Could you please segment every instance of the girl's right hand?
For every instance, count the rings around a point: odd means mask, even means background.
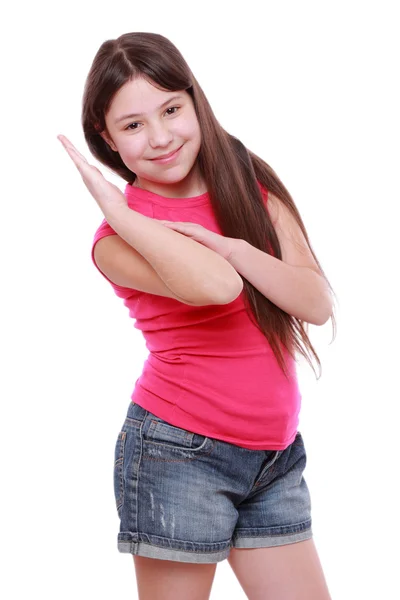
[[[127,200],[122,191],[117,186],[106,180],[98,168],[89,164],[85,157],[81,154],[65,136],[59,135],[57,137],[63,145],[72,160],[80,173],[87,188],[99,206],[105,216],[120,206],[128,207]]]

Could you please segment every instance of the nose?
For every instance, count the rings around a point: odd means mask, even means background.
[[[167,124],[162,124],[158,123],[153,125],[149,125],[148,131],[148,135],[149,145],[154,148],[161,147],[168,147],[171,143],[173,139],[173,135],[169,130]]]

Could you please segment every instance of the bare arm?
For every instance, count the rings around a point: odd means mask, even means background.
[[[268,207],[280,244],[282,252],[282,261],[262,251],[243,240],[237,240],[230,261],[237,271],[272,302],[289,314],[309,323],[322,326],[332,315],[333,303],[329,288],[320,270],[296,221],[279,199],[269,193]]]
[[[144,216],[128,207],[126,198],[119,188],[105,179],[97,167],[90,164],[65,136],[59,134],[58,138],[63,145],[79,171],[86,186],[100,207],[107,221],[117,234],[146,260],[176,297],[195,305],[218,304],[226,304],[237,298],[242,291],[243,281],[232,265],[220,255],[207,247],[179,233],[169,229],[154,219]]]
[[[145,216],[121,204],[108,207],[104,213],[107,221],[120,237],[143,256],[153,268],[164,283],[178,298],[202,304],[226,304],[237,298],[243,289],[243,282],[240,276],[231,264],[220,255],[203,245],[179,233],[165,227],[154,219]]]

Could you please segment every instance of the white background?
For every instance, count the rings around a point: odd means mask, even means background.
[[[301,427],[309,458],[305,476],[312,495],[314,536],[333,599],[400,598],[398,578],[399,497],[395,490],[398,477],[398,293],[399,115],[399,22],[396,2],[317,1],[287,2],[121,2],[115,2],[21,3],[2,15],[2,159],[1,196],[2,334],[1,451],[3,480],[1,499],[2,596],[10,600],[35,596],[46,599],[137,597],[132,556],[117,552],[118,522],[112,484],[114,446],[147,351],[122,302],[90,262],[91,242],[103,215],[56,136],[62,132],[90,159],[80,126],[81,97],[86,76],[100,43],[130,31],[152,31],[168,37],[181,51],[204,90],[220,123],[272,166],[291,193],[301,213],[317,255],[338,296],[338,336],[331,346],[331,324],[311,328],[311,337],[324,367],[319,382],[305,363],[298,366],[303,396]],[[219,563],[211,598],[246,598],[226,561]],[[104,173],[123,188],[125,183],[102,168]]]

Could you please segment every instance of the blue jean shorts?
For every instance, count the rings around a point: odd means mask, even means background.
[[[290,544],[311,538],[311,507],[309,491],[303,476],[303,471],[306,465],[306,453],[302,437],[299,431],[293,443],[284,450],[251,450],[185,430],[169,424],[131,401],[115,446],[114,489],[120,528],[118,536],[118,550],[123,553],[174,561],[200,563],[217,563],[228,557],[231,548],[259,548]]]

